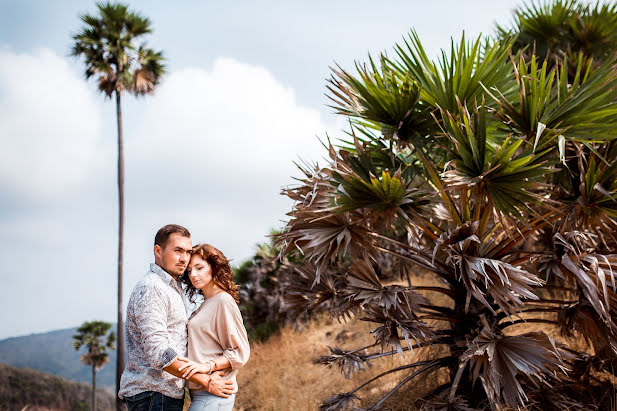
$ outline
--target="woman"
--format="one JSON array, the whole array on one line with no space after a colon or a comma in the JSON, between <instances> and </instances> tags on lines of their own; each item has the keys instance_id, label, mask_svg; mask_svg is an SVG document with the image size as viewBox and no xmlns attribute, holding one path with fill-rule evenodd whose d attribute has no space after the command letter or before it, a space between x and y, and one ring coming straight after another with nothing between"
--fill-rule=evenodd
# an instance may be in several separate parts
<instances>
[{"instance_id":1,"label":"woman","mask_svg":"<svg viewBox=\"0 0 617 411\"><path fill-rule=\"evenodd\" d=\"M180 358L188 363L179 368L186 380L196 373L210 373L224 369L225 376L234 382L234 390L231 396L224 398L211 394L201 386L189 381L187 385L191 394L192 401L189 411L232 410L235 400L235 395L238 389L236 379L237 370L247 362L250 351L247 335L237 303L237 287L234 283L229 262L222 252L209 244L201 244L193 247L189 265L183 279L187 285L188 299L194 303L199 295L203 295L204 301L201 305L190 317L188 323L188 359Z\"/></svg>"}]
</instances>

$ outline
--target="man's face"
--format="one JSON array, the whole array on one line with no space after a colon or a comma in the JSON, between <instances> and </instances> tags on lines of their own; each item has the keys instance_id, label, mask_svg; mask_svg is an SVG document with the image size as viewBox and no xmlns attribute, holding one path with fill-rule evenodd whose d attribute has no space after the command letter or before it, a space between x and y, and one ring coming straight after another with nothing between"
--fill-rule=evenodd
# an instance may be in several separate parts
<instances>
[{"instance_id":1,"label":"man's face","mask_svg":"<svg viewBox=\"0 0 617 411\"><path fill-rule=\"evenodd\" d=\"M191 238L183 236L179 233L172 233L169 238L164 248L162 248L158 245L154 246L155 260L156 264L158 265L171 275L177 277L184 273L190 260L190 255L192 247Z\"/></svg>"}]
</instances>

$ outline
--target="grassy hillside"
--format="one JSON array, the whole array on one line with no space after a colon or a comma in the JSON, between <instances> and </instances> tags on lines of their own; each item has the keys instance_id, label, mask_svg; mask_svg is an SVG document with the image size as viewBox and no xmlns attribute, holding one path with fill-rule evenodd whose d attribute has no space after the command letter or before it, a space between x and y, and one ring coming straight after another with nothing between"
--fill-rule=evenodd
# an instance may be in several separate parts
<instances>
[{"instance_id":1,"label":"grassy hillside","mask_svg":"<svg viewBox=\"0 0 617 411\"><path fill-rule=\"evenodd\" d=\"M0 362L19 368L27 368L53 374L74 381L91 383L91 368L83 365L78 358L85 352L85 347L78 352L73 349L72 342L72 337L76 332L76 328L71 328L49 332L5 339L0 341ZM115 383L115 368L116 354L115 349L110 355L110 362L97 373L97 386L114 388Z\"/></svg>"},{"instance_id":2,"label":"grassy hillside","mask_svg":"<svg viewBox=\"0 0 617 411\"><path fill-rule=\"evenodd\" d=\"M28 406L27 410L90 410L92 388L88 384L71 382L57 376L28 369L20 369L0 363L0 410L16 411L21 410ZM97 389L97 409L101 411L115 409L113 394L103 389Z\"/></svg>"},{"instance_id":3,"label":"grassy hillside","mask_svg":"<svg viewBox=\"0 0 617 411\"><path fill-rule=\"evenodd\" d=\"M239 390L235 409L247 411L260 410L316 410L324 399L341 392L345 392L375 376L393 367L408 362L412 357L417 360L425 357L431 348L418 349L413 353L406 353L406 358L395 356L373 361L371 368L351 375L349 379L345 379L338 369L313 364L312 360L321 355L329 354L328 346L337 346L349 349L375 343L370 333L371 324L354 319L345 325L321 319L312 322L300 331L286 326L264 343L252 343L250 360L238 375ZM444 382L447 376L434 373L414 384L407 386L389 400L385 405L385 409L394 410L406 410L413 409L407 399L429 387L434 387ZM359 395L363 397L362 406L369 406L395 386L396 374L391 374L372 384Z\"/></svg>"}]
</instances>

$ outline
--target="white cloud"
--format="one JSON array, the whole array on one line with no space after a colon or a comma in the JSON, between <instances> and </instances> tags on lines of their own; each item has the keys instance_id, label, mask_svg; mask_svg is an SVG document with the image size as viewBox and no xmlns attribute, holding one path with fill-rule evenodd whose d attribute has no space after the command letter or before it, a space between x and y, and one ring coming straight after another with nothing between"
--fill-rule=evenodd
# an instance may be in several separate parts
<instances>
[{"instance_id":1,"label":"white cloud","mask_svg":"<svg viewBox=\"0 0 617 411\"><path fill-rule=\"evenodd\" d=\"M34 200L48 200L73 188L86 178L95 153L99 126L99 115L93 93L82 79L70 70L68 63L48 49L42 49L34 54L18 54L6 49L0 49L0 137L3 145L0 151L0 185L17 195Z\"/></svg>"},{"instance_id":2,"label":"white cloud","mask_svg":"<svg viewBox=\"0 0 617 411\"><path fill-rule=\"evenodd\" d=\"M319 160L326 152L317 137L334 130L335 126L323 122L318 111L300 106L295 101L293 90L281 84L266 69L227 58L218 58L211 69L188 68L171 73L154 96L148 100L139 128L130 133L134 136L127 145L127 190L133 198L134 215L148 213L150 221L167 222L173 218L186 221L196 238L212 242L237 259L248 257L255 243L262 240L270 228L279 226L291 204L280 195L281 187L293 183L291 175L299 175L293 161L301 158ZM152 208L149 214L144 208Z\"/></svg>"}]
</instances>

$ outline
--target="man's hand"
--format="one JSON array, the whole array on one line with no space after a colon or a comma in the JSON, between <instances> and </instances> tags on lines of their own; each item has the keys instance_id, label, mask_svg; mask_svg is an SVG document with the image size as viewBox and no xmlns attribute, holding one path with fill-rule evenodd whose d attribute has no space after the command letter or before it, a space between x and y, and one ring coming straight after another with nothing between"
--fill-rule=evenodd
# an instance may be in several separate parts
<instances>
[{"instance_id":1,"label":"man's hand","mask_svg":"<svg viewBox=\"0 0 617 411\"><path fill-rule=\"evenodd\" d=\"M224 378L225 372L220 371L214 373L210 375L211 381L210 379L209 387L206 387L209 393L220 397L227 398L233 393L233 383L231 380Z\"/></svg>"}]
</instances>

